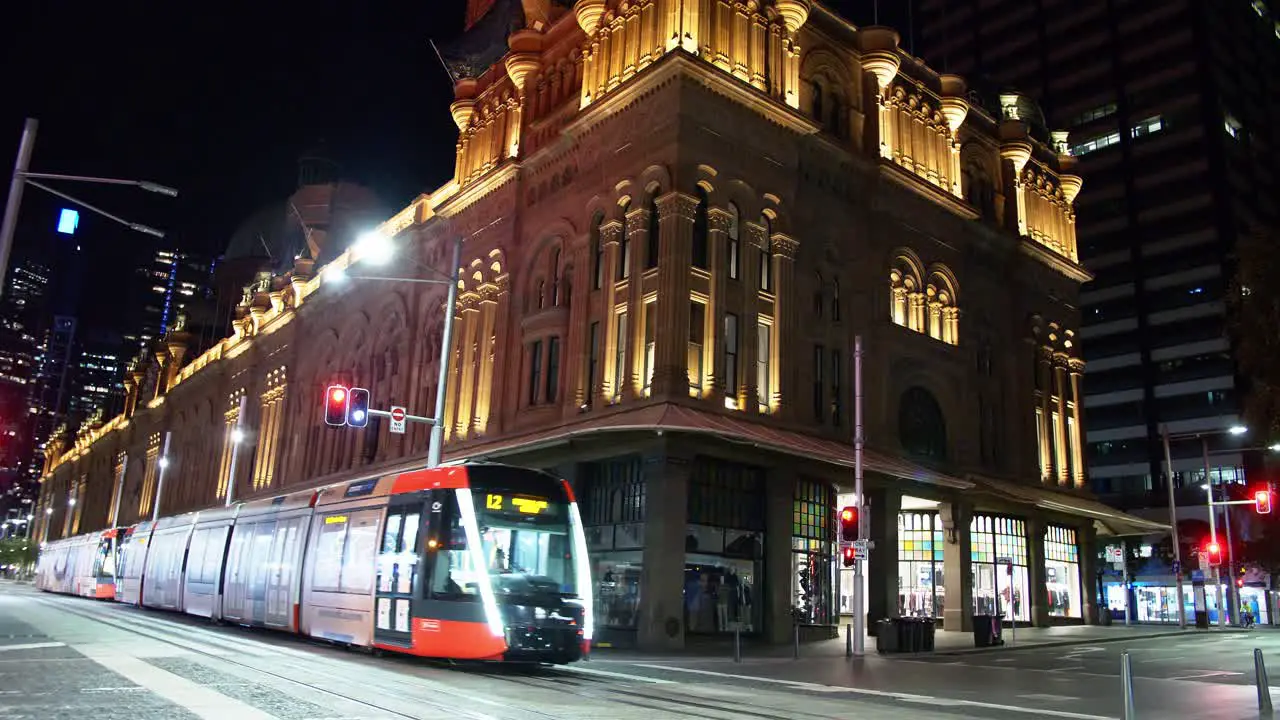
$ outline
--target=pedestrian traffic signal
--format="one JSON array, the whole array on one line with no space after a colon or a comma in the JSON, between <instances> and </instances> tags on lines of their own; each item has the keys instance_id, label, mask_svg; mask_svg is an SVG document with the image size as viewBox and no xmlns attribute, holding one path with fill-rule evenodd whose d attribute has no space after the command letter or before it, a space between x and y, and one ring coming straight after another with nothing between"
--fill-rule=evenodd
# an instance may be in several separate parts
<instances>
[{"instance_id":1,"label":"pedestrian traffic signal","mask_svg":"<svg viewBox=\"0 0 1280 720\"><path fill-rule=\"evenodd\" d=\"M346 387L335 385L327 387L325 395L325 421L328 426L343 426L347 424L347 420L350 395Z\"/></svg>"},{"instance_id":2,"label":"pedestrian traffic signal","mask_svg":"<svg viewBox=\"0 0 1280 720\"><path fill-rule=\"evenodd\" d=\"M1271 493L1270 489L1263 489L1255 492L1254 498L1256 511L1260 514L1269 514L1271 511Z\"/></svg>"},{"instance_id":3,"label":"pedestrian traffic signal","mask_svg":"<svg viewBox=\"0 0 1280 720\"><path fill-rule=\"evenodd\" d=\"M853 506L845 506L840 513L840 540L846 542L852 542L859 540L859 511L857 507Z\"/></svg>"},{"instance_id":4,"label":"pedestrian traffic signal","mask_svg":"<svg viewBox=\"0 0 1280 720\"><path fill-rule=\"evenodd\" d=\"M1206 547L1206 553L1208 556L1209 564L1212 566L1217 566L1221 565L1221 546L1215 541L1210 541Z\"/></svg>"},{"instance_id":5,"label":"pedestrian traffic signal","mask_svg":"<svg viewBox=\"0 0 1280 720\"><path fill-rule=\"evenodd\" d=\"M369 417L370 395L368 389L358 388L352 388L349 392L349 405L347 415L347 424L352 427L363 428L368 424Z\"/></svg>"},{"instance_id":6,"label":"pedestrian traffic signal","mask_svg":"<svg viewBox=\"0 0 1280 720\"><path fill-rule=\"evenodd\" d=\"M1237 578L1237 585L1239 588L1243 588L1245 584L1245 582L1243 578L1239 578L1238 580Z\"/></svg>"},{"instance_id":7,"label":"pedestrian traffic signal","mask_svg":"<svg viewBox=\"0 0 1280 720\"><path fill-rule=\"evenodd\" d=\"M855 566L856 555L854 547L850 546L845 546L842 550L842 559L843 567L849 568Z\"/></svg>"}]
</instances>

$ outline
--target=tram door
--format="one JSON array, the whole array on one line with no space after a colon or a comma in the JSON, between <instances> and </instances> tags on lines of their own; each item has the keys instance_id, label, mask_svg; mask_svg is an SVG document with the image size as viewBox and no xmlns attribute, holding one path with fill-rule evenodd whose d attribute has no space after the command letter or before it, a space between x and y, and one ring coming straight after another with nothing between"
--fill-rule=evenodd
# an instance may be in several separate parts
<instances>
[{"instance_id":1,"label":"tram door","mask_svg":"<svg viewBox=\"0 0 1280 720\"><path fill-rule=\"evenodd\" d=\"M377 558L377 586L375 604L375 642L411 647L412 610L413 598L419 583L423 529L423 497L417 494L400 498L392 497Z\"/></svg>"}]
</instances>

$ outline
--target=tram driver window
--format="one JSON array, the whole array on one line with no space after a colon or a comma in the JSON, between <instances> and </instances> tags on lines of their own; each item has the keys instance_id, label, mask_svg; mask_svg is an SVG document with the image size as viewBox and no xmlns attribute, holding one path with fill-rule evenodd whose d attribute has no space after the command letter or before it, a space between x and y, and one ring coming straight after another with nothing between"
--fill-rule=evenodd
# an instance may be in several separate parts
<instances>
[{"instance_id":1,"label":"tram driver window","mask_svg":"<svg viewBox=\"0 0 1280 720\"><path fill-rule=\"evenodd\" d=\"M468 552L464 528L455 526L451 530L448 543L436 554L432 580L432 596L442 599L461 600L474 600L478 598L479 592L476 569Z\"/></svg>"}]
</instances>

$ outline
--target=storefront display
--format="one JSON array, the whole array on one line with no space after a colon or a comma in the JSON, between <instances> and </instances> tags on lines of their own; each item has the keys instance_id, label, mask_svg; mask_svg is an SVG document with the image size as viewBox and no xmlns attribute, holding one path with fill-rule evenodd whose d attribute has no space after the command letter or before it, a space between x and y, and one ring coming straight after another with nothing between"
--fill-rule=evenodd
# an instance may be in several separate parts
<instances>
[{"instance_id":1,"label":"storefront display","mask_svg":"<svg viewBox=\"0 0 1280 720\"><path fill-rule=\"evenodd\" d=\"M793 504L792 551L792 614L797 623L811 625L829 625L837 623L834 607L836 560L834 555L835 539L835 490L824 482L803 480L797 483Z\"/></svg>"},{"instance_id":2,"label":"storefront display","mask_svg":"<svg viewBox=\"0 0 1280 720\"><path fill-rule=\"evenodd\" d=\"M1046 528L1044 544L1045 550L1045 568L1048 614L1053 617L1074 618L1082 618L1081 597L1081 583L1079 563L1079 550L1075 529L1051 525Z\"/></svg>"},{"instance_id":3,"label":"storefront display","mask_svg":"<svg viewBox=\"0 0 1280 720\"><path fill-rule=\"evenodd\" d=\"M1027 623L1030 619L1028 557L1025 521L1000 516L975 515L971 524L971 546L974 614L1001 614L1007 619Z\"/></svg>"},{"instance_id":4,"label":"storefront display","mask_svg":"<svg viewBox=\"0 0 1280 720\"><path fill-rule=\"evenodd\" d=\"M1270 624L1270 614L1267 601L1267 591L1261 587L1246 586L1239 589L1241 609L1252 614L1253 622L1260 625Z\"/></svg>"},{"instance_id":5,"label":"storefront display","mask_svg":"<svg viewBox=\"0 0 1280 720\"><path fill-rule=\"evenodd\" d=\"M930 511L903 511L898 515L898 616L906 617L941 618L944 610L945 586L943 571L943 532L938 513Z\"/></svg>"},{"instance_id":6,"label":"storefront display","mask_svg":"<svg viewBox=\"0 0 1280 720\"><path fill-rule=\"evenodd\" d=\"M687 554L684 574L684 612L687 632L698 634L731 633L737 626L742 632L751 633L760 630L760 603L756 591L757 563L751 560L738 560L722 557Z\"/></svg>"},{"instance_id":7,"label":"storefront display","mask_svg":"<svg viewBox=\"0 0 1280 720\"><path fill-rule=\"evenodd\" d=\"M607 557L593 558L593 576L597 582L596 603L596 620L603 628L632 629L637 627L642 567L642 551L634 551L610 553Z\"/></svg>"}]
</instances>

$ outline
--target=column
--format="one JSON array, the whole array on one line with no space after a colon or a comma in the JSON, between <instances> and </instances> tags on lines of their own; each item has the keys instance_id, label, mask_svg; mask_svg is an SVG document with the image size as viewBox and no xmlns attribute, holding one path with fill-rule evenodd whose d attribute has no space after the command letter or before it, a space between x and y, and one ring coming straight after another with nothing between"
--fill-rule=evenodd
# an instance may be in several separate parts
<instances>
[{"instance_id":1,"label":"column","mask_svg":"<svg viewBox=\"0 0 1280 720\"><path fill-rule=\"evenodd\" d=\"M462 311L464 319L461 337L461 382L457 423L460 435L468 438L472 433L474 424L477 354L481 321L478 295L467 298Z\"/></svg>"},{"instance_id":2,"label":"column","mask_svg":"<svg viewBox=\"0 0 1280 720\"><path fill-rule=\"evenodd\" d=\"M1055 409L1060 419L1054 440L1062 450L1061 454L1064 459L1062 467L1058 469L1058 484L1068 486L1073 484L1072 479L1074 460L1071 456L1070 445L1067 441L1067 420L1068 416L1066 407L1067 379L1065 369L1066 355L1056 354L1054 358L1053 373L1054 391L1056 395Z\"/></svg>"},{"instance_id":3,"label":"column","mask_svg":"<svg viewBox=\"0 0 1280 720\"><path fill-rule=\"evenodd\" d=\"M1050 626L1047 589L1047 573L1045 567L1045 540L1046 524L1042 518L1028 517L1025 526L1028 533L1028 591L1030 595L1030 621L1034 627L1045 627Z\"/></svg>"},{"instance_id":4,"label":"column","mask_svg":"<svg viewBox=\"0 0 1280 720\"><path fill-rule=\"evenodd\" d=\"M766 480L766 492L767 496L764 571L762 598L765 604L763 622L767 640L770 644L785 644L792 640L792 604L793 585L796 580L793 575L792 539L796 476L790 469L776 467L769 469Z\"/></svg>"},{"instance_id":5,"label":"column","mask_svg":"<svg viewBox=\"0 0 1280 720\"><path fill-rule=\"evenodd\" d=\"M646 378L644 376L644 307L643 303L644 289L643 275L649 228L649 210L641 208L627 212L624 231L629 242L630 256L628 266L629 278L627 287L629 321L625 365L626 371L623 380L623 399L641 397Z\"/></svg>"},{"instance_id":6,"label":"column","mask_svg":"<svg viewBox=\"0 0 1280 720\"><path fill-rule=\"evenodd\" d=\"M455 319L455 325L450 347L446 349L441 361L449 364L449 379L446 389L446 405L444 435L444 441L448 442L456 435L459 422L459 415L458 404L460 385L460 364L462 341L464 333L463 319L465 315L461 309L461 298L459 298L458 307L454 307Z\"/></svg>"},{"instance_id":7,"label":"column","mask_svg":"<svg viewBox=\"0 0 1280 720\"><path fill-rule=\"evenodd\" d=\"M704 367L708 376L704 379L704 388L711 387L707 397L718 407L723 406L725 372L721 350L723 322L719 319L727 309L728 276L728 230L731 218L727 212L720 208L709 208L708 213L708 263L710 272L709 297L706 314L707 326L704 338ZM740 241L738 264L740 281L745 282L745 266L749 263L744 257L745 251Z\"/></svg>"},{"instance_id":8,"label":"column","mask_svg":"<svg viewBox=\"0 0 1280 720\"><path fill-rule=\"evenodd\" d=\"M766 252L768 241L763 226L751 222L739 226L746 230L747 245L753 248L753 272L751 276L753 284L744 287L742 311L739 315L739 341L738 354L740 359L739 386L731 390L739 401L739 409L752 414L758 413L758 386L756 370L758 359L758 316L760 279L758 254ZM770 272L776 273L776 258ZM775 289L780 291L775 279ZM775 303L775 315L778 308Z\"/></svg>"},{"instance_id":9,"label":"column","mask_svg":"<svg viewBox=\"0 0 1280 720\"><path fill-rule=\"evenodd\" d=\"M687 396L689 384L687 355L690 315L690 268L694 219L698 204L697 199L679 192L671 192L658 199L660 238L658 270L658 295L657 306L660 332L656 332L655 364L653 386L653 395L666 397Z\"/></svg>"},{"instance_id":10,"label":"column","mask_svg":"<svg viewBox=\"0 0 1280 720\"><path fill-rule=\"evenodd\" d=\"M568 295L570 320L564 360L567 371L564 396L564 417L569 418L575 416L596 390L586 387L590 349L591 261L589 244L581 244L573 254L571 277L567 275L564 280L573 291ZM603 338L596 339L603 347ZM600 381L598 366L596 382Z\"/></svg>"},{"instance_id":11,"label":"column","mask_svg":"<svg viewBox=\"0 0 1280 720\"><path fill-rule=\"evenodd\" d=\"M944 579L946 603L944 610L944 629L950 631L971 631L973 608L972 579L972 554L970 528L973 512L972 505L957 502L939 504L939 516L944 528Z\"/></svg>"},{"instance_id":12,"label":"column","mask_svg":"<svg viewBox=\"0 0 1280 720\"><path fill-rule=\"evenodd\" d=\"M1106 611L1105 606L1098 606L1098 595L1099 591L1097 573L1098 569L1096 556L1097 538L1095 525L1090 522L1077 528L1077 539L1079 546L1079 554L1081 581L1081 607L1084 624L1099 624L1098 611ZM1188 582L1187 587L1192 587Z\"/></svg>"},{"instance_id":13,"label":"column","mask_svg":"<svg viewBox=\"0 0 1280 720\"><path fill-rule=\"evenodd\" d=\"M1037 359L1041 390L1040 405L1043 415L1044 428L1038 439L1037 451L1042 447L1047 448L1042 454L1047 459L1042 478L1044 482L1056 484L1057 480L1056 471L1056 460L1052 442L1053 434L1053 394L1055 387L1052 366L1052 350L1041 345L1037 349Z\"/></svg>"},{"instance_id":14,"label":"column","mask_svg":"<svg viewBox=\"0 0 1280 720\"><path fill-rule=\"evenodd\" d=\"M490 284L481 287L480 308L480 327L478 339L478 356L476 360L479 367L479 378L477 383L474 416L474 433L483 435L487 429L491 403L494 366L495 327L498 304L498 288Z\"/></svg>"},{"instance_id":15,"label":"column","mask_svg":"<svg viewBox=\"0 0 1280 720\"><path fill-rule=\"evenodd\" d=\"M602 271L603 317L602 327L604 336L601 340L601 375L602 381L595 390L595 406L602 407L609 404L616 393L621 380L616 375L617 329L615 272L618 260L619 242L623 224L615 220L601 225L599 241L604 249L603 258L604 267Z\"/></svg>"},{"instance_id":16,"label":"column","mask_svg":"<svg viewBox=\"0 0 1280 720\"><path fill-rule=\"evenodd\" d=\"M641 576L641 600L637 639L639 649L646 651L677 650L684 647L684 566L688 487L691 468L687 459L661 454L645 457L643 470L646 486L646 496L652 500L646 504L644 561Z\"/></svg>"},{"instance_id":17,"label":"column","mask_svg":"<svg viewBox=\"0 0 1280 720\"><path fill-rule=\"evenodd\" d=\"M797 338L799 303L795 278L795 258L799 248L799 242L785 234L775 233L771 239L774 251L775 299L774 322L772 348L790 348ZM779 352L775 351L772 366L777 382L773 391L779 399L778 405L779 413L790 418L798 416L797 410L801 405L795 382L795 364L782 362ZM751 340L754 346L756 330L754 323L750 326ZM754 386L754 366L747 370ZM754 401L754 395L748 399L750 403Z\"/></svg>"},{"instance_id":18,"label":"column","mask_svg":"<svg viewBox=\"0 0 1280 720\"><path fill-rule=\"evenodd\" d=\"M898 540L898 518L901 508L901 492L885 489L866 491L869 519L869 537L874 543L866 570L868 586L867 601L865 610L869 628L872 620L898 616L899 577Z\"/></svg>"},{"instance_id":19,"label":"column","mask_svg":"<svg viewBox=\"0 0 1280 720\"><path fill-rule=\"evenodd\" d=\"M1083 399L1081 382L1085 364L1083 360L1074 358L1069 361L1071 395L1073 403L1072 414L1075 431L1075 453L1071 459L1073 475L1071 484L1075 487L1080 488L1084 486L1086 474L1083 464L1084 451L1084 426L1082 420L1083 408L1082 410Z\"/></svg>"}]
</instances>

